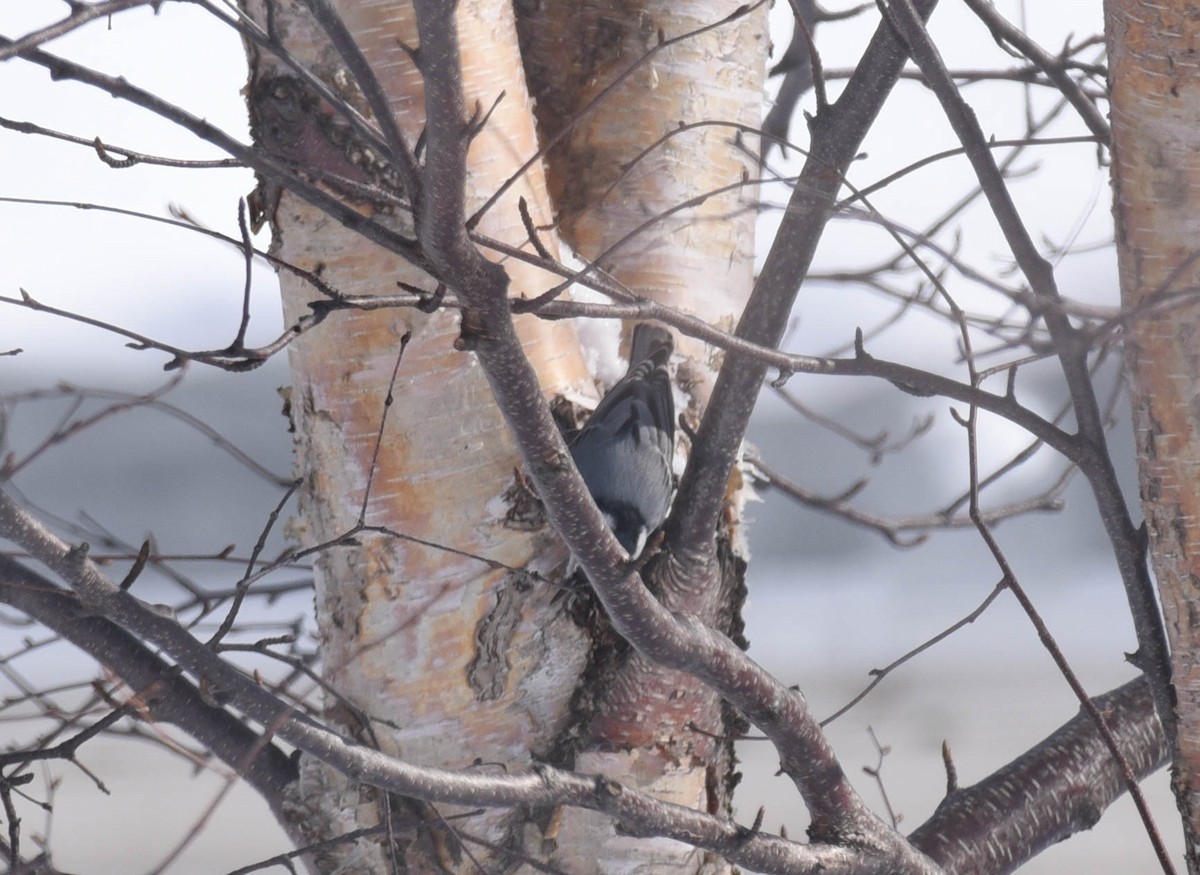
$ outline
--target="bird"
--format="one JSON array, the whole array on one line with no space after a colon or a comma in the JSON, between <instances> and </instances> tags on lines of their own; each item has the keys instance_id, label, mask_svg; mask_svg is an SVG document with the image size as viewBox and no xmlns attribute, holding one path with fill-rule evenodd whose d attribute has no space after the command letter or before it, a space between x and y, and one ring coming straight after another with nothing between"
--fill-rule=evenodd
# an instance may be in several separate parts
<instances>
[{"instance_id":1,"label":"bird","mask_svg":"<svg viewBox=\"0 0 1200 875\"><path fill-rule=\"evenodd\" d=\"M667 365L673 349L672 335L665 328L642 322L632 330L629 371L604 396L568 447L582 478L615 538L632 560L642 553L650 535L661 526L668 514L674 489L673 468L675 416L671 380Z\"/></svg>"}]
</instances>

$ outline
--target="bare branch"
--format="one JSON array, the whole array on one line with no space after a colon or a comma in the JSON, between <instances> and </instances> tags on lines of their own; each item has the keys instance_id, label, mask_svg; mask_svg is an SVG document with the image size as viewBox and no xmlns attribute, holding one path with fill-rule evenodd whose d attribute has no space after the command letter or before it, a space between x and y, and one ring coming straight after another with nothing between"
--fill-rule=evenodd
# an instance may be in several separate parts
<instances>
[{"instance_id":1,"label":"bare branch","mask_svg":"<svg viewBox=\"0 0 1200 875\"><path fill-rule=\"evenodd\" d=\"M307 180L286 162L274 159L265 152L245 145L206 121L142 89L135 87L122 78L109 76L39 49L22 49L13 53L48 70L55 78L78 81L143 108L191 132L200 138L215 145L253 169L266 176L372 241L422 267L426 264L425 258L413 241L379 223L363 217L360 213ZM12 40L0 35L0 52L7 51L17 44Z\"/></svg>"},{"instance_id":2,"label":"bare branch","mask_svg":"<svg viewBox=\"0 0 1200 875\"><path fill-rule=\"evenodd\" d=\"M910 0L895 0L887 8L887 16L908 43L914 59L930 83L961 142L1005 236L1038 301L1051 305L1040 311L1052 335L1071 396L1080 433L1082 456L1076 461L1092 487L1122 575L1139 644L1134 663L1148 673L1158 707L1169 735L1174 734L1173 698L1170 686L1170 667L1165 633L1145 560L1144 550L1131 520L1106 447L1105 432L1087 366L1088 343L1058 308L1059 297L1051 266L1037 251L993 162L975 116L958 93Z\"/></svg>"},{"instance_id":3,"label":"bare branch","mask_svg":"<svg viewBox=\"0 0 1200 875\"><path fill-rule=\"evenodd\" d=\"M236 766L259 737L240 720L222 709L213 708L190 683L152 651L106 619L90 615L76 597L57 589L9 558L0 556L0 599L63 636L121 676L133 689L159 691L151 700L151 713L158 720L178 726L218 755L227 765ZM270 745L240 772L276 812L282 812L284 787L295 779L295 767L283 752Z\"/></svg>"},{"instance_id":4,"label":"bare branch","mask_svg":"<svg viewBox=\"0 0 1200 875\"><path fill-rule=\"evenodd\" d=\"M98 136L89 139L54 130L32 123L0 117L0 127L21 133L43 136L85 146L95 151L99 159L113 169L124 169L142 164L191 169L227 169L240 168L244 166L238 159L193 160L172 158L152 155L122 146L102 142ZM124 156L119 159L115 155Z\"/></svg>"},{"instance_id":5,"label":"bare branch","mask_svg":"<svg viewBox=\"0 0 1200 875\"><path fill-rule=\"evenodd\" d=\"M133 642L108 622L109 618L167 653L188 673L205 680L210 690L219 692L223 703L276 730L276 737L326 762L356 780L394 792L429 800L475 805L577 805L610 814L630 835L663 835L723 854L731 861L767 873L885 873L895 871L896 859L876 848L850 849L826 845L801 845L760 833L751 833L731 821L683 806L662 802L603 778L586 776L544 766L525 774L501 775L409 765L330 732L294 710L215 655L169 617L155 611L118 588L86 558L86 548L67 548L0 493L0 536L17 541L73 585L79 600L56 589L9 559L0 556L0 575L16 585L0 587L0 598L59 630L104 662L121 657L120 642ZM213 740L214 749L226 750L234 764L256 737L237 720L220 730L230 736ZM179 719L185 731L192 732L201 717L224 718L227 713L202 703L202 714L173 712L165 720ZM68 620L81 606L103 618ZM188 699L181 695L164 699L164 708L177 707ZM252 781L263 758L257 757L244 774ZM269 799L277 797L277 783L260 788ZM117 651L104 650L118 641Z\"/></svg>"},{"instance_id":6,"label":"bare branch","mask_svg":"<svg viewBox=\"0 0 1200 875\"><path fill-rule=\"evenodd\" d=\"M992 32L998 43L1009 43L1034 64L1072 104L1099 142L1108 145L1112 134L1107 122L1092 100L1085 95L1077 82L1068 75L1064 66L1064 58L1053 58L1025 33L1002 17L992 4L974 0L964 0L968 6Z\"/></svg>"},{"instance_id":7,"label":"bare branch","mask_svg":"<svg viewBox=\"0 0 1200 875\"><path fill-rule=\"evenodd\" d=\"M895 83L907 57L886 23L877 30L857 71L836 103L812 123L812 149L737 330L738 336L765 347L776 347L845 174L869 126ZM712 556L712 539L729 475L766 370L759 362L730 356L724 364L702 422L678 492L676 507L688 508L688 513L672 514L668 522L668 543L682 555L700 557L703 562ZM927 15L935 4L930 0L921 5Z\"/></svg>"},{"instance_id":8,"label":"bare branch","mask_svg":"<svg viewBox=\"0 0 1200 875\"><path fill-rule=\"evenodd\" d=\"M1076 832L1092 828L1101 812L1124 791L1125 785L1116 762L1108 754L1092 716L1082 712L1042 742L974 786L953 791L942 802L933 816L910 836L911 841L943 866L946 872L1010 873L1039 853ZM1147 680L1141 676L1113 692L1094 699L1095 705L1117 738L1118 745L1140 778L1164 765L1168 755L1167 740L1154 709L1154 702ZM1013 787L1022 787L1020 805L1014 803ZM991 810L993 817L979 818L980 810Z\"/></svg>"},{"instance_id":9,"label":"bare branch","mask_svg":"<svg viewBox=\"0 0 1200 875\"><path fill-rule=\"evenodd\" d=\"M27 52L71 32L96 19L110 16L122 11L139 6L153 5L162 0L104 0L106 2L86 3L71 3L71 13L65 18L40 30L32 32L16 41L0 41L0 63L17 56L22 56Z\"/></svg>"}]
</instances>

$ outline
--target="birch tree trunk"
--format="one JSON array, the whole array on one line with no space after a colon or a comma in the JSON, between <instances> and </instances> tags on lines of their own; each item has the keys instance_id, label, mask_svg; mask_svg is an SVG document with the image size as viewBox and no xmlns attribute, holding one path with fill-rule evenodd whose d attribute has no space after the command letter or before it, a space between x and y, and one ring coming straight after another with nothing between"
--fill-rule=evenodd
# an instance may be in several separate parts
<instances>
[{"instance_id":1,"label":"birch tree trunk","mask_svg":"<svg viewBox=\"0 0 1200 875\"><path fill-rule=\"evenodd\" d=\"M1114 203L1123 305L1128 312L1126 324L1127 361L1150 555L1158 582L1172 654L1173 683L1177 699L1174 787L1184 822L1189 871L1200 872L1200 632L1196 587L1200 576L1200 320L1196 291L1200 283L1197 243L1200 239L1200 136L1200 14L1189 0L1109 0L1106 5L1112 111Z\"/></svg>"},{"instance_id":2,"label":"birch tree trunk","mask_svg":"<svg viewBox=\"0 0 1200 875\"><path fill-rule=\"evenodd\" d=\"M753 267L758 140L744 132L758 130L768 48L765 8L740 16L738 3L641 1L623 5L617 17L610 2L549 3L520 0L517 4L518 25L543 142L556 144L547 154L548 178L562 236L577 253L639 293L732 332L752 287ZM713 691L695 685L686 674L659 669L634 652L601 651L590 702L595 712L583 722L575 767L617 775L658 796L712 811L731 811L735 720ZM695 614L738 640L743 589L741 555L723 564L720 580L672 581L668 572L660 598L673 608ZM695 871L702 855L680 855L670 842L660 842L662 855L647 859L645 844L611 837L600 846L605 872ZM685 419L697 426L721 361L711 348L685 336L676 382L686 395ZM589 846L612 831L597 814L575 808L566 814L563 830L571 846ZM740 481L730 483L726 538L739 545Z\"/></svg>"},{"instance_id":3,"label":"birch tree trunk","mask_svg":"<svg viewBox=\"0 0 1200 875\"><path fill-rule=\"evenodd\" d=\"M519 504L529 502L513 479L518 457L474 356L455 349L459 320L447 309L428 316L410 308L340 313L293 345L290 356L298 476L302 477L302 540L306 547L336 541L361 521L374 528L318 554L317 603L328 718L368 745L421 764L470 768L474 761L520 767L544 755L563 722L586 652L579 630L548 607L555 590L533 579L539 570L549 576L566 557L550 531L521 525ZM505 94L472 148L470 181L478 205L537 148L511 24L502 4L460 3L464 74L468 94L488 108ZM387 169L374 167L361 145L343 136L329 106L315 105L270 55L252 52L252 105L260 144L309 166L386 189ZM284 192L273 213L276 255L316 273L345 296L397 293L397 282L433 290L423 272ZM409 829L396 854L412 872L456 865L463 852L431 807L387 799L314 761L305 760L295 816L313 841L403 818L430 821L431 831ZM406 3L344 3L343 18L385 90L402 130L415 142L424 123L422 80L404 47L417 45L413 11ZM525 317L519 328L547 392L566 391L587 380L569 325ZM301 4L276 4L275 23L293 54L336 86L341 77L328 39ZM544 183L536 165L479 226L483 233L519 246L525 237L515 204L524 196L543 225L548 221ZM383 838L335 847L317 866L322 871L384 872L394 867ZM464 830L501 845L519 844L520 825L508 814L490 812ZM284 319L296 320L318 296L310 285L283 274ZM515 285L549 282L510 262ZM394 209L396 227L411 232L411 218ZM363 200L362 211L378 215L388 207Z\"/></svg>"},{"instance_id":4,"label":"birch tree trunk","mask_svg":"<svg viewBox=\"0 0 1200 875\"><path fill-rule=\"evenodd\" d=\"M396 309L338 311L291 347L292 405L303 516L295 531L305 547L318 547L317 605L328 719L367 745L431 767L519 769L543 760L601 772L696 807L729 810L733 770L730 744L676 730L692 719L720 738L729 719L716 695L675 696L696 685L640 664L615 674L627 696L587 689L613 668L603 626L586 627L554 600L566 555L520 482L510 437L472 354L456 349L457 315ZM614 178L614 167L675 127L675 119L735 118L756 123L766 51L765 19L761 13L719 34L717 46L699 40L628 82L621 100L608 100L580 137L636 132L584 162L596 171L590 185L566 198L561 181L555 188L575 247L589 259L647 217L721 184L737 183L753 162L730 147L730 131L716 129L669 144L667 165L654 157L631 174L612 203L637 205L608 217L587 207ZM322 872L432 871L513 866L527 852L577 871L580 860L603 871L697 871L706 857L678 843L624 840L604 817L571 814L563 825L553 812L487 813L458 825L444 819L455 812L384 796L306 760L294 807L295 826L313 842L386 823L388 834L335 846L311 863ZM644 232L604 265L641 293L686 304L704 318L731 327L752 279L753 215L732 193ZM271 53L249 44L251 110L257 144L308 169L340 193L359 191L356 208L412 234L405 193L338 116ZM510 4L483 0L458 4L464 87L483 123L469 156L468 214L480 206L537 150L537 135ZM274 228L274 253L349 296L387 295L402 287L434 290L422 271L288 194L263 189L258 200ZM421 58L412 8L389 1L340 3L341 18L379 80L408 142L419 142L424 122ZM246 0L245 10L343 99L367 113L327 34L302 2L272 4ZM571 324L521 317L518 328L546 393L590 393L591 385ZM543 243L556 253L552 204L537 160L484 216L476 231L515 247L529 247L516 202L524 197ZM708 7L686 14L651 9L635 15L637 38L619 52L623 67L652 47L656 31L691 30L723 14ZM285 320L303 316L321 296L312 284L282 273ZM510 258L504 262L517 295L538 294L558 280ZM680 377L690 386L707 386L715 360L694 345ZM712 595L731 619L731 589ZM645 697L667 706L664 713L638 711ZM613 109L641 123L628 126L612 117ZM689 179L690 167L719 168ZM573 95L577 107L596 95Z\"/></svg>"}]
</instances>

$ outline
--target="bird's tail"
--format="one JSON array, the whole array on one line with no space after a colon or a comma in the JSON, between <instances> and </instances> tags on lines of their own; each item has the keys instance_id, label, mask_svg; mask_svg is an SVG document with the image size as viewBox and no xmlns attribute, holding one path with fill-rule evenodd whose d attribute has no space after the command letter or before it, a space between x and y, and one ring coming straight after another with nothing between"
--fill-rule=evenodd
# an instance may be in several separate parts
<instances>
[{"instance_id":1,"label":"bird's tail","mask_svg":"<svg viewBox=\"0 0 1200 875\"><path fill-rule=\"evenodd\" d=\"M634 327L631 340L630 363L631 368L643 361L652 357L665 346L667 357L673 348L673 339L671 333L664 327L650 323L639 323Z\"/></svg>"}]
</instances>

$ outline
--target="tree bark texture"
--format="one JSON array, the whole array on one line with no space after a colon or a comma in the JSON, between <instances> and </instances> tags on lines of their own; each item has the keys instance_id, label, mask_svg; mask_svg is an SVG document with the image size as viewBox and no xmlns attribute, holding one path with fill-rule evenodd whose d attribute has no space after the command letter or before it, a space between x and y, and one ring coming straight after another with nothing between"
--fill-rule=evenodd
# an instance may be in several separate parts
<instances>
[{"instance_id":1,"label":"tree bark texture","mask_svg":"<svg viewBox=\"0 0 1200 875\"><path fill-rule=\"evenodd\" d=\"M1110 0L1106 4L1112 114L1114 203L1130 389L1139 456L1141 489L1151 559L1158 582L1172 654L1173 684L1177 700L1178 734L1175 755L1175 790L1184 818L1189 870L1200 873L1200 611L1200 399L1200 308L1196 296L1200 273L1200 9L1191 0Z\"/></svg>"},{"instance_id":2,"label":"tree bark texture","mask_svg":"<svg viewBox=\"0 0 1200 875\"><path fill-rule=\"evenodd\" d=\"M546 2L518 0L516 7L521 46L546 156L549 185L561 237L583 260L595 263L636 293L700 317L732 332L752 288L759 143L749 132L760 127L768 41L765 6L747 12L730 0L719 2ZM731 812L735 718L717 696L682 673L664 671L618 642L596 649L586 706L595 713L582 724L573 755L575 768L614 775L664 798L712 811ZM661 596L674 609L694 613L738 641L744 585L740 523L741 479L735 472L727 491L724 535L736 545L709 580L678 582L682 597ZM562 833L567 844L591 846L606 835L598 850L604 872L698 871L704 855L681 855L668 845L648 857L646 843L618 837L596 814L575 810L564 816ZM678 341L676 385L684 392L683 416L695 427L706 404L722 357L700 342L682 336ZM673 586L668 567L658 578Z\"/></svg>"},{"instance_id":3,"label":"tree bark texture","mask_svg":"<svg viewBox=\"0 0 1200 875\"><path fill-rule=\"evenodd\" d=\"M329 686L326 717L363 742L415 763L466 768L524 767L545 753L565 722L586 652L585 640L570 619L549 607L555 590L534 580L533 571L551 573L566 559L556 536L538 524L536 507L513 478L518 462L509 434L473 355L455 349L458 317L445 309L430 315L406 309L338 312L291 347L292 408L303 517L295 532L306 547L337 539L359 521L395 532L365 531L317 556L317 607L324 678ZM503 4L462 2L459 9L466 95L492 114L471 147L468 207L479 206L537 147L510 13ZM406 196L328 106L310 96L271 53L251 50L251 107L258 144L311 168ZM275 254L318 274L345 296L398 293L397 282L433 290L425 274L285 192L273 210ZM424 123L422 78L405 48L418 45L412 9L406 3L358 1L340 5L342 17L384 88L402 131L415 144ZM314 841L385 822L382 794L306 760L295 813ZM366 109L353 81L304 4L275 3L273 25L287 49L361 111ZM523 317L518 330L548 392L561 392L588 383L570 325ZM460 865L463 852L432 807L391 800L392 818L431 822L432 829L407 829L399 853L412 872ZM519 247L527 239L515 202L525 196L536 223L549 223L541 166L535 164L479 224L480 232ZM336 847L319 863L323 871L380 872L393 868L380 842ZM520 817L494 811L465 824L463 829L498 845L522 845ZM281 277L285 319L295 320L319 297L312 287L283 273ZM411 235L411 215L364 196L355 206ZM515 285L542 288L556 281L515 261L506 265ZM258 22L266 22L265 8L247 4Z\"/></svg>"},{"instance_id":4,"label":"tree bark texture","mask_svg":"<svg viewBox=\"0 0 1200 875\"><path fill-rule=\"evenodd\" d=\"M566 557L521 485L512 441L474 357L455 348L459 320L451 311L338 311L290 347L291 392L302 515L293 532L306 547L336 541L362 521L369 528L317 554L317 598L327 718L364 743L415 763L460 768L520 768L545 760L599 772L701 809L729 810L733 768L730 744L679 729L692 718L721 738L731 718L712 694L695 696L695 682L642 665L632 674L654 683L608 685L631 693L614 701L589 690L613 665L603 659L623 649L554 602L554 586ZM678 843L621 837L605 817L544 812L492 812L449 826L441 819L456 812L382 795L306 760L293 817L313 841L392 821L396 857L383 840L335 846L315 864L328 872L470 870L486 859L507 867L523 852L572 869L581 859L598 871L721 871L728 865ZM307 169L360 211L411 237L413 227L396 174L272 52L248 43L252 71L249 98L256 144ZM603 263L638 291L671 301L686 293L686 308L730 327L752 278L753 213L734 192L642 232ZM617 164L675 127L677 118L757 120L766 50L764 12L744 24L719 33L720 43L689 48L686 64L645 71L652 79L629 84L632 93L709 93L682 108L633 108L628 95L600 103L609 116L588 137L636 128L641 139L583 164L603 173L571 202L569 227L592 220L582 201L602 201ZM463 0L456 9L468 113L486 119L468 154L467 215L481 207L539 147L510 4ZM390 295L398 285L434 289L424 273L288 194L263 186L258 197L274 227L275 254L318 275L343 295ZM737 182L753 161L730 144L732 132L720 129L669 147L669 165L652 155L608 202L620 205L620 221L600 225L601 243L572 243L588 258L648 217L718 185ZM408 143L418 142L426 119L420 65L441 61L423 55L409 4L358 0L336 4L347 28L379 80ZM269 27L289 52L362 113L369 113L361 90L304 2L275 2ZM521 316L517 326L547 394L592 392L571 325ZM514 246L530 248L516 204L524 197L543 242L556 252L554 214L539 160L483 216L476 231ZM678 22L664 10L629 12L640 41L620 49L630 64L645 52L658 28L679 32L718 20L723 11L698 7ZM559 280L510 258L504 261L514 295L533 297ZM281 273L285 319L301 317L320 296L311 285ZM245 0L245 9L268 30L267 4ZM623 271L627 257L659 278ZM575 760L581 734L587 737L591 757ZM680 379L704 384L698 370L685 368ZM710 164L724 168L715 177L690 171ZM734 596L723 592L727 627ZM656 706L646 714L633 709L645 699ZM717 359L692 351L707 368Z\"/></svg>"},{"instance_id":5,"label":"tree bark texture","mask_svg":"<svg viewBox=\"0 0 1200 875\"><path fill-rule=\"evenodd\" d=\"M758 205L757 168L758 131L769 48L765 7L738 16L739 2L639 0L632 2L547 2L517 0L518 28L541 135L548 144L547 172L561 237L584 259L593 261L641 295L672 305L732 332L753 282L754 231ZM715 350L684 337L679 343L686 360L679 380L695 403L692 414L706 401L715 375Z\"/></svg>"}]
</instances>

